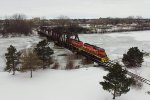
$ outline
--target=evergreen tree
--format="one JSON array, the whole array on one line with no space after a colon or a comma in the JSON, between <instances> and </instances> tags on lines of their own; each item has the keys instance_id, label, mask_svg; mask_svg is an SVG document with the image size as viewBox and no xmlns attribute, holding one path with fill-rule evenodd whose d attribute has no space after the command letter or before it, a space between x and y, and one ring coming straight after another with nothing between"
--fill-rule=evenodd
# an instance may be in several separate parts
<instances>
[{"instance_id":1,"label":"evergreen tree","mask_svg":"<svg viewBox=\"0 0 150 100\"><path fill-rule=\"evenodd\" d=\"M16 68L18 63L19 63L19 59L20 53L18 52L17 51L15 47L11 45L9 46L11 47L7 48L8 53L5 53L6 61L6 66L4 70L9 72L13 71L13 75L15 75L15 71L18 69Z\"/></svg>"},{"instance_id":2,"label":"evergreen tree","mask_svg":"<svg viewBox=\"0 0 150 100\"><path fill-rule=\"evenodd\" d=\"M112 67L108 69L109 71L109 72L106 76L102 77L104 78L104 82L100 82L100 83L103 87L103 89L108 91L112 93L113 94L113 98L114 100L116 96L121 96L121 94L126 93L130 90L129 86L131 85L132 81L132 79L127 77L127 71L123 69L122 69L121 65L119 65L118 63L116 64Z\"/></svg>"},{"instance_id":3,"label":"evergreen tree","mask_svg":"<svg viewBox=\"0 0 150 100\"><path fill-rule=\"evenodd\" d=\"M123 59L122 60L125 65L125 66L130 67L141 67L143 61L143 57L144 53L139 50L138 47L133 47L129 49L126 55L125 53L123 56Z\"/></svg>"},{"instance_id":4,"label":"evergreen tree","mask_svg":"<svg viewBox=\"0 0 150 100\"><path fill-rule=\"evenodd\" d=\"M43 69L47 68L45 67L48 66L53 63L51 55L54 53L53 51L49 46L48 42L46 40L42 40L44 41L39 42L34 50L42 61L43 61Z\"/></svg>"},{"instance_id":5,"label":"evergreen tree","mask_svg":"<svg viewBox=\"0 0 150 100\"><path fill-rule=\"evenodd\" d=\"M30 72L30 76L32 79L32 71L37 70L35 69L39 69L42 64L42 62L39 58L36 53L31 50L28 50L22 54L21 59L22 65L20 69L21 72L25 72L29 70Z\"/></svg>"}]
</instances>

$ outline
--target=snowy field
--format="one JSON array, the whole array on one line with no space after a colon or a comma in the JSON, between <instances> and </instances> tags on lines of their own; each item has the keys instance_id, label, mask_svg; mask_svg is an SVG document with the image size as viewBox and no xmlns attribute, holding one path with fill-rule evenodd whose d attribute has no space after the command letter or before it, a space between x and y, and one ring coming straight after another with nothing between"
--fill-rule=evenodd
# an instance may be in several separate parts
<instances>
[{"instance_id":1,"label":"snowy field","mask_svg":"<svg viewBox=\"0 0 150 100\"><path fill-rule=\"evenodd\" d=\"M50 69L33 72L33 77L31 80L29 77L29 73L18 73L14 76L6 72L2 72L3 67L5 66L5 62L4 55L8 46L11 44L15 46L19 50L30 47L34 44L41 40L37 35L32 37L10 38L0 38L0 70L1 68L0 77L0 100L112 100L112 95L106 91L103 90L101 84L100 86L98 82L103 81L103 76L107 74L107 71L105 71L101 68L96 68L92 67L88 68L82 68L74 70L69 71L63 70L54 70ZM145 31L141 32L135 32L117 33L101 35L99 34L82 34L79 36L81 41L87 42L96 45L105 49L110 59L115 60L122 58L123 53L126 53L129 48L134 46L138 46L142 50L147 51L145 52L150 52L150 31ZM121 97L117 97L116 100L150 100L150 95L146 92L150 91L150 86L143 84L143 89L138 89L132 88L127 94L123 94ZM129 69L134 72L150 80L150 57L144 57L145 61L143 64L142 68L136 69L137 70ZM63 54L65 52L70 52L67 50L62 50L64 49L59 50L55 48L55 55ZM65 63L65 59L59 56L58 56L59 62Z\"/></svg>"}]
</instances>

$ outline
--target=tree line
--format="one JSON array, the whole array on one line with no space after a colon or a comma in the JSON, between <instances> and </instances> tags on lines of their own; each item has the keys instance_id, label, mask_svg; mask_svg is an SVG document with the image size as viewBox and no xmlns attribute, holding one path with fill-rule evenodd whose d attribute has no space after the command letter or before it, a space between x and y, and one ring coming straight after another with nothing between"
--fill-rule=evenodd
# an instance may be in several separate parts
<instances>
[{"instance_id":1,"label":"tree line","mask_svg":"<svg viewBox=\"0 0 150 100\"><path fill-rule=\"evenodd\" d=\"M136 26L132 29L128 29L113 30L109 32L114 32L131 31L146 30L150 30L150 19L145 19L139 16L135 18L132 16L125 18L113 18L109 17L107 18L89 19L70 19L69 17L65 16L60 16L55 19L49 19L42 17L43 18L37 17L29 19L28 19L26 15L22 14L13 14L15 15L5 17L4 20L0 20L0 35L1 33L4 37L8 37L8 35L16 36L25 35L29 35L33 33L33 29L35 29L39 27L40 26L49 26L53 27L55 26L59 27L66 26L80 26L80 24L89 24L94 27L92 28L86 28L82 31L85 33L92 33L95 26L99 25L103 27L99 29L103 30L102 31L101 33L105 33L110 31L107 31L107 25L111 25L128 24L136 24Z\"/></svg>"},{"instance_id":2,"label":"tree line","mask_svg":"<svg viewBox=\"0 0 150 100\"><path fill-rule=\"evenodd\" d=\"M26 35L32 34L33 24L34 23L30 20L27 20L27 17L25 15L21 14L16 14L5 18L5 21L4 19L2 23L1 21L1 25L0 32L4 37L7 37L9 35L15 36Z\"/></svg>"}]
</instances>

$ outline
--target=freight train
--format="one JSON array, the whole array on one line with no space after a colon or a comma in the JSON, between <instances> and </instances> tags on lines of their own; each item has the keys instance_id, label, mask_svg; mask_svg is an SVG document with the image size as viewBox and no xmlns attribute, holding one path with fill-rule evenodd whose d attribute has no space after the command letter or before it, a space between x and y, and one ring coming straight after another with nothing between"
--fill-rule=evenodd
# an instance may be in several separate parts
<instances>
[{"instance_id":1,"label":"freight train","mask_svg":"<svg viewBox=\"0 0 150 100\"><path fill-rule=\"evenodd\" d=\"M68 41L70 45L71 45L79 51L81 51L86 52L86 53L91 55L102 62L104 62L104 63L109 61L109 58L108 58L106 53L104 49L96 46L95 45L87 44L89 43L84 43L81 41L76 40L72 39L69 39Z\"/></svg>"}]
</instances>

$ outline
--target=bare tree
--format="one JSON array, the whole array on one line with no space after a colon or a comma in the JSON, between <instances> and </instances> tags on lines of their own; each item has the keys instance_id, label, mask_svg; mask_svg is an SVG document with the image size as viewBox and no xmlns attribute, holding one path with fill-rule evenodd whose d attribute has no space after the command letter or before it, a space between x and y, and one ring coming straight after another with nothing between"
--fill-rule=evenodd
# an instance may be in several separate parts
<instances>
[{"instance_id":1,"label":"bare tree","mask_svg":"<svg viewBox=\"0 0 150 100\"><path fill-rule=\"evenodd\" d=\"M15 14L10 17L10 18L14 20L20 20L18 21L22 20L26 20L27 16L26 18L26 15L22 14Z\"/></svg>"},{"instance_id":2,"label":"bare tree","mask_svg":"<svg viewBox=\"0 0 150 100\"><path fill-rule=\"evenodd\" d=\"M66 68L66 69L70 70L68 69L74 69L74 56L75 55L72 54L68 55L67 59Z\"/></svg>"},{"instance_id":3,"label":"bare tree","mask_svg":"<svg viewBox=\"0 0 150 100\"><path fill-rule=\"evenodd\" d=\"M86 58L84 58L81 60L81 64L85 65L92 64L93 64L93 61L90 60Z\"/></svg>"},{"instance_id":4,"label":"bare tree","mask_svg":"<svg viewBox=\"0 0 150 100\"><path fill-rule=\"evenodd\" d=\"M70 23L70 18L66 16L62 15L60 16L56 19L56 22L58 26L62 26L62 27L70 25L71 21Z\"/></svg>"},{"instance_id":5,"label":"bare tree","mask_svg":"<svg viewBox=\"0 0 150 100\"><path fill-rule=\"evenodd\" d=\"M40 20L40 26L49 26L50 24L48 20L49 19L44 18L46 17L41 17Z\"/></svg>"},{"instance_id":6,"label":"bare tree","mask_svg":"<svg viewBox=\"0 0 150 100\"><path fill-rule=\"evenodd\" d=\"M29 70L30 72L30 76L32 79L32 71L37 70L35 69L39 69L42 64L42 62L38 57L35 52L32 51L34 50L28 50L22 54L21 59L22 65L20 69L21 72L25 72Z\"/></svg>"}]
</instances>

